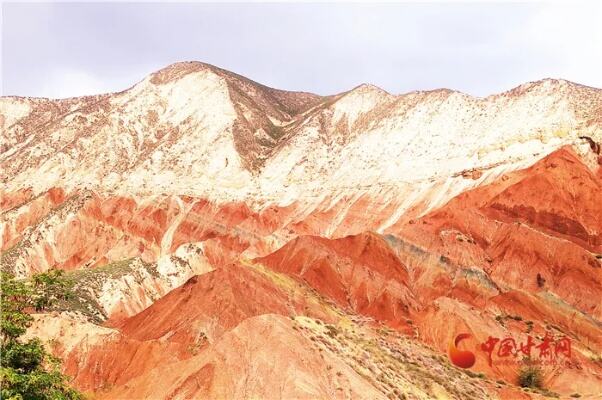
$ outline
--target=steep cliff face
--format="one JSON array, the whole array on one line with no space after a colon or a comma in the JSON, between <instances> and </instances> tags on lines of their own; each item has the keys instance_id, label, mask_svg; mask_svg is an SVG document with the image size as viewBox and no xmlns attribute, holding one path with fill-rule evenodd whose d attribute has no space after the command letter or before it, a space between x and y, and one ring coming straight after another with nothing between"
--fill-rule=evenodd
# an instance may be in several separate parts
<instances>
[{"instance_id":1,"label":"steep cliff face","mask_svg":"<svg viewBox=\"0 0 602 400\"><path fill-rule=\"evenodd\" d=\"M121 93L60 100L0 98L0 229L1 267L23 277L53 268L63 269L77 296L50 314L39 315L31 333L50 339L76 386L101 398L491 398L536 398L541 395L514 387L520 362L491 364L478 346L490 337L540 338L550 335L571 337L573 354L568 365L544 367L545 387L566 396L575 392L591 397L602 391L602 310L599 299L602 288L602 159L600 155L602 91L558 79L527 83L505 93L478 99L449 89L393 95L369 84L330 97L271 89L230 72L202 63L178 63L157 72ZM477 361L468 375L447 362L446 349L459 332L468 333Z\"/></svg>"}]
</instances>

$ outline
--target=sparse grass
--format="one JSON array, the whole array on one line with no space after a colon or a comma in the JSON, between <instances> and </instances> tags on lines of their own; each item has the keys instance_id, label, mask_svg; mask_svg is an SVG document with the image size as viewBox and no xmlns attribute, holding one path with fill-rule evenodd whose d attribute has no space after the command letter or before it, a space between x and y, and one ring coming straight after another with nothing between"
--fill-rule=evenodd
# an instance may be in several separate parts
<instances>
[{"instance_id":1,"label":"sparse grass","mask_svg":"<svg viewBox=\"0 0 602 400\"><path fill-rule=\"evenodd\" d=\"M474 400L482 398L485 394L484 389L467 384L465 376L461 371L450 364L447 359L428 347L412 340L387 327L371 327L354 315L348 314L314 291L305 284L255 263L245 260L243 264L261 273L293 296L303 296L306 302L312 306L307 311L317 306L320 311L329 313L337 323L328 323L303 315L297 315L293 326L309 340L322 356L333 353L379 390L392 398L430 398L437 397L442 389L452 398L470 399ZM485 375L474 374L477 378Z\"/></svg>"},{"instance_id":2,"label":"sparse grass","mask_svg":"<svg viewBox=\"0 0 602 400\"><path fill-rule=\"evenodd\" d=\"M154 276L158 276L155 264L147 264L138 259L131 258L114 262L100 267L84 269L67 272L65 275L65 280L74 294L71 298L57 303L52 308L58 311L74 311L80 313L86 317L92 322L97 323L103 322L107 317L102 307L98 302L96 296L97 291L101 290L107 279L118 279L131 272L137 267L141 267Z\"/></svg>"},{"instance_id":3,"label":"sparse grass","mask_svg":"<svg viewBox=\"0 0 602 400\"><path fill-rule=\"evenodd\" d=\"M501 315L496 315L495 319L500 325L504 326L506 320L513 320L518 322L523 321L523 320L522 316L518 315L514 315L499 314ZM528 321L527 324L531 323L532 325L532 322Z\"/></svg>"},{"instance_id":4,"label":"sparse grass","mask_svg":"<svg viewBox=\"0 0 602 400\"><path fill-rule=\"evenodd\" d=\"M3 272L14 273L14 262L17 257L20 250L23 246L23 241L19 241L19 242L4 251L0 253L0 270ZM9 267L13 265L13 268Z\"/></svg>"},{"instance_id":5,"label":"sparse grass","mask_svg":"<svg viewBox=\"0 0 602 400\"><path fill-rule=\"evenodd\" d=\"M303 297L307 301L306 314L311 309L318 309L335 319L340 318L346 315L334 305L333 302L325 298L314 289L305 284L297 281L291 277L285 274L279 273L259 263L255 263L246 259L241 259L241 264L259 273L267 278L273 283L294 297Z\"/></svg>"},{"instance_id":6,"label":"sparse grass","mask_svg":"<svg viewBox=\"0 0 602 400\"><path fill-rule=\"evenodd\" d=\"M558 398L561 396L558 393L551 391L547 389L533 389L533 391L543 395L547 397Z\"/></svg>"},{"instance_id":7,"label":"sparse grass","mask_svg":"<svg viewBox=\"0 0 602 400\"><path fill-rule=\"evenodd\" d=\"M472 378L478 378L479 376L479 374L468 369L461 370L464 372L464 373Z\"/></svg>"},{"instance_id":8,"label":"sparse grass","mask_svg":"<svg viewBox=\"0 0 602 400\"><path fill-rule=\"evenodd\" d=\"M96 281L100 278L114 278L122 276L131 270L130 266L135 259L130 258L117 261L95 268L84 269L72 271L67 274L67 278L74 282L80 282L83 280L87 281L92 280Z\"/></svg>"},{"instance_id":9,"label":"sparse grass","mask_svg":"<svg viewBox=\"0 0 602 400\"><path fill-rule=\"evenodd\" d=\"M422 344L407 340L407 337L393 330L387 335L382 335L382 330L369 327L348 317L340 319L346 323L328 324L319 324L318 320L304 316L297 316L296 321L299 325L299 331L303 333L322 354L334 353L360 375L370 382L380 391L391 398L399 399L410 398L436 398L444 391L451 398L480 400L484 395L483 389L467 384L465 376L460 370L441 360L445 358Z\"/></svg>"}]
</instances>

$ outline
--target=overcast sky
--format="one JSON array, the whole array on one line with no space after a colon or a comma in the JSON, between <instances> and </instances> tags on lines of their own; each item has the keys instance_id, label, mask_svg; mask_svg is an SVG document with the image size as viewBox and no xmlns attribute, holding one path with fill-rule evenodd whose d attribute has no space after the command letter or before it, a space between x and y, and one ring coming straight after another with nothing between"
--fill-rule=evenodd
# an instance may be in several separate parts
<instances>
[{"instance_id":1,"label":"overcast sky","mask_svg":"<svg viewBox=\"0 0 602 400\"><path fill-rule=\"evenodd\" d=\"M272 87L331 94L350 89L361 83L372 83L394 94L417 90L445 87L480 96L507 90L521 83L547 77L562 78L602 88L602 1L583 3L492 3L312 4L249 3L245 4L167 3L2 3L2 95L64 97L122 90L140 80L149 73L174 62L188 60L204 61L238 73Z\"/></svg>"}]
</instances>

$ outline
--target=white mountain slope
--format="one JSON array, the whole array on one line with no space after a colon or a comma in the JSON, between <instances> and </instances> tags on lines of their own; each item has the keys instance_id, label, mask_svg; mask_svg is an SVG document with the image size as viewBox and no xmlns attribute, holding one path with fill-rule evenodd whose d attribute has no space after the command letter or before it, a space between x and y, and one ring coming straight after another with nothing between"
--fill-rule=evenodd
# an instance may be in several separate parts
<instances>
[{"instance_id":1,"label":"white mountain slope","mask_svg":"<svg viewBox=\"0 0 602 400\"><path fill-rule=\"evenodd\" d=\"M352 190L356 197L364 191L371 198L404 197L393 216L421 202L427 193L429 200L421 211L441 203L465 189L493 178L506 171L528 165L564 144L577 142L579 135L601 140L602 91L557 79L525 84L502 94L479 98L447 90L416 92L395 96L373 86L363 85L340 95L325 97L304 93L273 90L218 68L200 63L177 63L151 75L128 90L119 93L77 99L55 100L6 97L0 100L1 151L0 166L5 192L32 186L37 193L52 187L89 188L106 193L151 194L187 194L219 201L242 200L258 209L270 203L334 201ZM483 170L471 176L477 180L465 178L467 170Z\"/></svg>"}]
</instances>

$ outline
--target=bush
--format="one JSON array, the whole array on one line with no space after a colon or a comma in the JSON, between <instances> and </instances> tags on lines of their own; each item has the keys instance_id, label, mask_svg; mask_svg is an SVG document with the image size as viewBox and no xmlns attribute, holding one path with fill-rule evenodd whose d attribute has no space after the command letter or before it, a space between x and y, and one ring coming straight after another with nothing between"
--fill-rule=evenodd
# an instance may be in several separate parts
<instances>
[{"instance_id":1,"label":"bush","mask_svg":"<svg viewBox=\"0 0 602 400\"><path fill-rule=\"evenodd\" d=\"M542 384L542 376L541 369L536 366L527 366L522 368L519 372L519 386L526 388L536 388L540 389Z\"/></svg>"},{"instance_id":2,"label":"bush","mask_svg":"<svg viewBox=\"0 0 602 400\"><path fill-rule=\"evenodd\" d=\"M328 324L327 323L326 328L327 332L325 333L329 336L333 338L337 336L338 334L338 330L335 326Z\"/></svg>"},{"instance_id":3,"label":"bush","mask_svg":"<svg viewBox=\"0 0 602 400\"><path fill-rule=\"evenodd\" d=\"M76 400L82 399L82 395L67 385L67 378L60 371L59 360L46 352L40 340L35 338L24 342L21 337L30 325L33 319L29 313L30 310L42 311L56 300L68 297L67 285L62 278L62 270L53 272L36 275L31 281L17 280L12 275L5 273L0 273L0 291L2 311L0 315L0 379L1 385L0 398L8 400Z\"/></svg>"}]
</instances>

